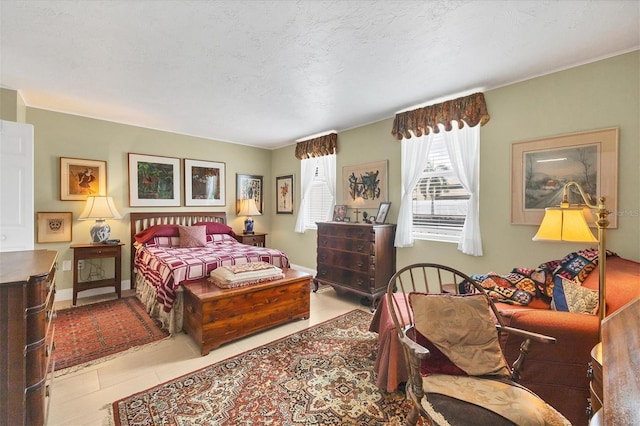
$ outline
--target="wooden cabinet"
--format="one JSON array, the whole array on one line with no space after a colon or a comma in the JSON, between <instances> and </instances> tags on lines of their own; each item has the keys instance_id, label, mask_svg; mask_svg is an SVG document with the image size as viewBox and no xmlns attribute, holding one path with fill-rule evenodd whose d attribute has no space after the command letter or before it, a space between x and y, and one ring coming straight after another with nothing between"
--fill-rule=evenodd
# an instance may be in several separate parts
<instances>
[{"instance_id":1,"label":"wooden cabinet","mask_svg":"<svg viewBox=\"0 0 640 426\"><path fill-rule=\"evenodd\" d=\"M252 234L243 234L245 233L236 234L235 237L237 241L244 244L262 247L266 247L266 233L261 233L257 232Z\"/></svg>"},{"instance_id":2,"label":"wooden cabinet","mask_svg":"<svg viewBox=\"0 0 640 426\"><path fill-rule=\"evenodd\" d=\"M373 312L379 299L385 292L389 280L396 270L396 251L394 245L396 224L374 224L330 222L317 223L317 274L315 278L315 291L320 283L330 285L338 292L346 291L366 297L369 301Z\"/></svg>"},{"instance_id":3,"label":"wooden cabinet","mask_svg":"<svg viewBox=\"0 0 640 426\"><path fill-rule=\"evenodd\" d=\"M0 253L0 424L15 425L41 425L46 423L51 382L54 368L54 333L55 263L57 255L55 251L37 250L33 251L5 252Z\"/></svg>"},{"instance_id":4,"label":"wooden cabinet","mask_svg":"<svg viewBox=\"0 0 640 426\"><path fill-rule=\"evenodd\" d=\"M82 291L90 289L106 287L114 287L118 298L121 298L121 247L125 244L121 243L111 245L99 243L100 244L75 244L70 246L74 251L73 278L73 298L72 302L75 307L77 300L77 294ZM102 276L94 277L90 270L88 277L85 281L80 281L79 272L79 262L84 260L95 259L103 259L107 258L114 258L114 278L105 278Z\"/></svg>"}]
</instances>

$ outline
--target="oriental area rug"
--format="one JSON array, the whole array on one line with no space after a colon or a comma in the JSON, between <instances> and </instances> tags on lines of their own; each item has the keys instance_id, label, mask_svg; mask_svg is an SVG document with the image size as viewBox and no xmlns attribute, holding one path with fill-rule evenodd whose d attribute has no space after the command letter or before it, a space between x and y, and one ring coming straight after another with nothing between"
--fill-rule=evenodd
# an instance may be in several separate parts
<instances>
[{"instance_id":1,"label":"oriental area rug","mask_svg":"<svg viewBox=\"0 0 640 426\"><path fill-rule=\"evenodd\" d=\"M368 331L372 315L358 309L344 315L196 371L112 403L109 421L118 426L131 425L402 425L410 407L402 392L388 393L377 388L374 364L377 347L377 335Z\"/></svg>"},{"instance_id":2,"label":"oriental area rug","mask_svg":"<svg viewBox=\"0 0 640 426\"><path fill-rule=\"evenodd\" d=\"M101 361L106 357L137 347L160 340L168 336L168 331L161 329L159 323L148 315L143 305L136 296L132 296L97 303L74 307L57 311L57 316L55 322L55 368L59 375L69 371L73 367L79 367Z\"/></svg>"}]
</instances>

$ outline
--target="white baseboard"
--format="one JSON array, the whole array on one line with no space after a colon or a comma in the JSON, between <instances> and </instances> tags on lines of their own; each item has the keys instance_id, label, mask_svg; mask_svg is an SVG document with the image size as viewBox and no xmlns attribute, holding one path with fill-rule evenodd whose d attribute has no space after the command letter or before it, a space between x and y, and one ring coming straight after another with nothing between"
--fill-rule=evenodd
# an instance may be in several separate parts
<instances>
[{"instance_id":1,"label":"white baseboard","mask_svg":"<svg viewBox=\"0 0 640 426\"><path fill-rule=\"evenodd\" d=\"M315 269L312 269L301 266L302 265L291 264L291 268L303 272L307 273L315 277L315 276L317 272Z\"/></svg>"},{"instance_id":2,"label":"white baseboard","mask_svg":"<svg viewBox=\"0 0 640 426\"><path fill-rule=\"evenodd\" d=\"M113 287L103 287L105 288L100 288L85 290L78 294L78 297L86 297L99 295L103 294L114 293ZM56 289L56 294L55 298L57 302L58 301L72 300L73 296L73 288L66 288L64 289ZM123 280L121 283L121 291L127 290L131 289L131 280Z\"/></svg>"}]
</instances>

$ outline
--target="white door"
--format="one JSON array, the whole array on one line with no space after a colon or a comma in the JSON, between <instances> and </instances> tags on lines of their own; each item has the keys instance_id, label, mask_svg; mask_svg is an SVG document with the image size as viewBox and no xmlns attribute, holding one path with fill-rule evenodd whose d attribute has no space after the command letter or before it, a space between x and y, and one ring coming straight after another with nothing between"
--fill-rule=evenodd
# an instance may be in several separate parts
<instances>
[{"instance_id":1,"label":"white door","mask_svg":"<svg viewBox=\"0 0 640 426\"><path fill-rule=\"evenodd\" d=\"M34 250L34 186L33 125L0 120L0 251Z\"/></svg>"}]
</instances>

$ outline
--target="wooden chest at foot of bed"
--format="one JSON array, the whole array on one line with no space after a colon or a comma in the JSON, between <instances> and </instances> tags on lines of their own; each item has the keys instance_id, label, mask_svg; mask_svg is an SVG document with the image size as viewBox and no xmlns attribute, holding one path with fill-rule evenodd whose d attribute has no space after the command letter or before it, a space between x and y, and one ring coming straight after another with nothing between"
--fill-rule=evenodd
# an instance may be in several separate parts
<instances>
[{"instance_id":1,"label":"wooden chest at foot of bed","mask_svg":"<svg viewBox=\"0 0 640 426\"><path fill-rule=\"evenodd\" d=\"M310 291L311 275L288 268L283 279L223 290L205 279L184 285L184 308L183 313L184 329L200 347L203 356L223 344L295 319L308 318L310 310Z\"/></svg>"}]
</instances>

